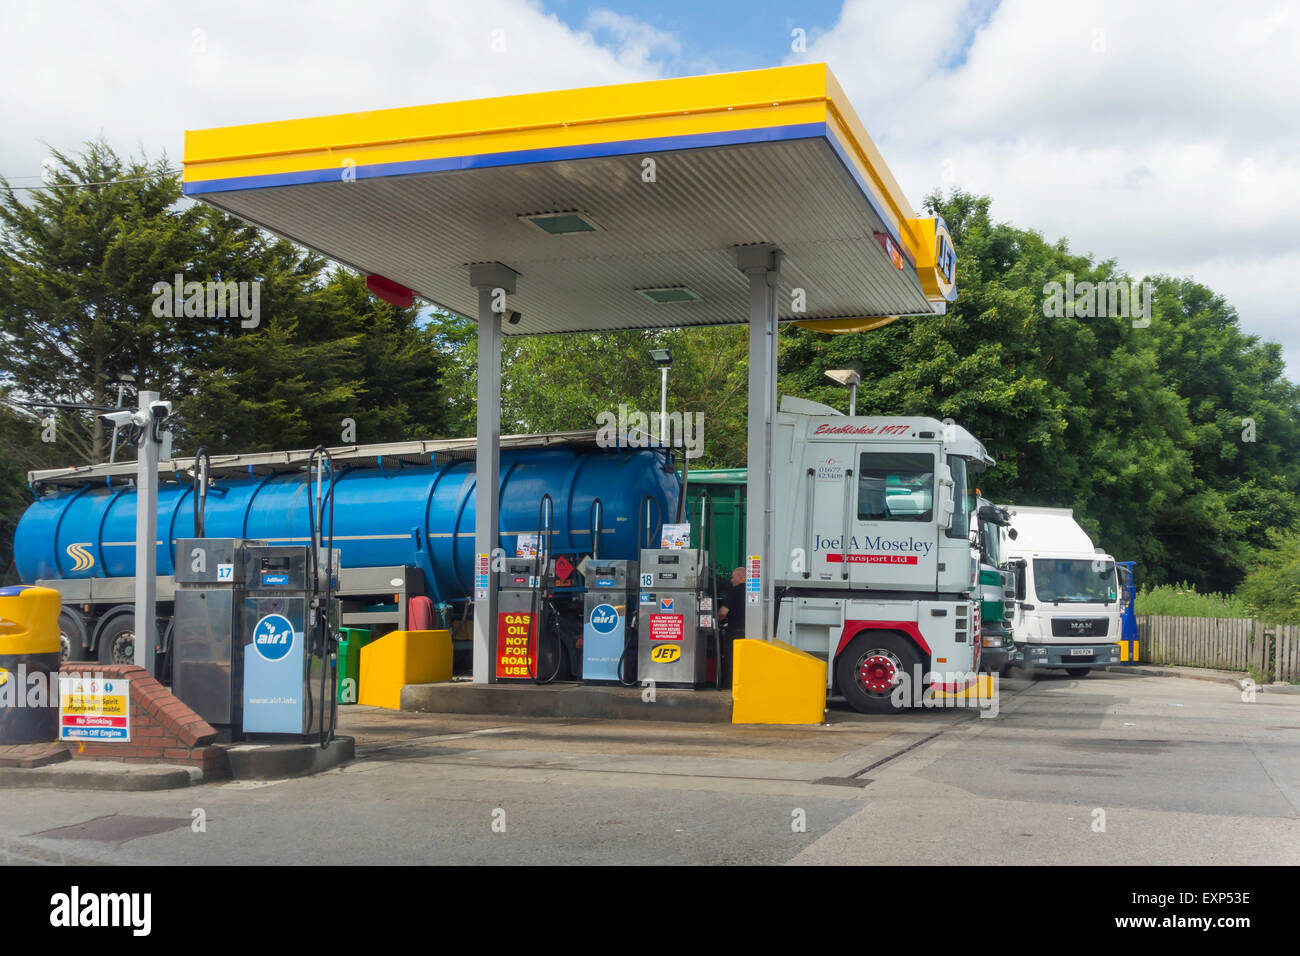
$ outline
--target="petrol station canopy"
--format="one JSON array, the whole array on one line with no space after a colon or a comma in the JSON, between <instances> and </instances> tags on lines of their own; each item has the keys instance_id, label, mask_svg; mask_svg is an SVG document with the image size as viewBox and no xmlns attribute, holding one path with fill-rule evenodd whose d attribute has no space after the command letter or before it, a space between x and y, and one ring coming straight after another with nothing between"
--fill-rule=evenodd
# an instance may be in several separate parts
<instances>
[{"instance_id":1,"label":"petrol station canopy","mask_svg":"<svg viewBox=\"0 0 1300 956\"><path fill-rule=\"evenodd\" d=\"M736 267L735 248L767 243L781 251L777 320L821 320L827 330L867 328L895 315L940 312L955 296L953 247L941 220L916 216L827 66L813 65L477 100L194 131L186 133L183 192L366 273L374 290L396 302L413 295L476 320L479 302L467 266L498 261L521 276L509 307L520 316L500 329L506 335L747 323L746 276Z\"/></svg>"}]
</instances>

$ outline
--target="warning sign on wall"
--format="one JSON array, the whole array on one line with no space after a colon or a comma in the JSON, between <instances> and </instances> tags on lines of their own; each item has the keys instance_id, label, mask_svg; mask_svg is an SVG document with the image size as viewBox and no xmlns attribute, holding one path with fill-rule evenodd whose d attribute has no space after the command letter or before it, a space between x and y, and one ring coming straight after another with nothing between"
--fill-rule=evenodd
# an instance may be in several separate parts
<instances>
[{"instance_id":1,"label":"warning sign on wall","mask_svg":"<svg viewBox=\"0 0 1300 956\"><path fill-rule=\"evenodd\" d=\"M130 741L129 680L74 677L60 677L60 740Z\"/></svg>"},{"instance_id":2,"label":"warning sign on wall","mask_svg":"<svg viewBox=\"0 0 1300 956\"><path fill-rule=\"evenodd\" d=\"M684 639L684 616L675 614L650 614L649 619L649 639L653 641L670 640L680 641Z\"/></svg>"},{"instance_id":3,"label":"warning sign on wall","mask_svg":"<svg viewBox=\"0 0 1300 956\"><path fill-rule=\"evenodd\" d=\"M497 659L496 674L497 678L529 679L533 676L535 668L533 661L535 637L531 613L499 612L497 624Z\"/></svg>"}]
</instances>

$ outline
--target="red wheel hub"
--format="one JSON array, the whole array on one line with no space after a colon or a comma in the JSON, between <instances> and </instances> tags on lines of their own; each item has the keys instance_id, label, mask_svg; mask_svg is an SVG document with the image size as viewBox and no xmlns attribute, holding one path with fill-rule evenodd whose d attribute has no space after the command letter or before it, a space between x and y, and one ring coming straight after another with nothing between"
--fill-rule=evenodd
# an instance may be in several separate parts
<instances>
[{"instance_id":1,"label":"red wheel hub","mask_svg":"<svg viewBox=\"0 0 1300 956\"><path fill-rule=\"evenodd\" d=\"M865 658L859 666L859 681L866 690L877 693L888 691L895 685L897 677L897 670L894 662L887 657L878 654L874 654Z\"/></svg>"}]
</instances>

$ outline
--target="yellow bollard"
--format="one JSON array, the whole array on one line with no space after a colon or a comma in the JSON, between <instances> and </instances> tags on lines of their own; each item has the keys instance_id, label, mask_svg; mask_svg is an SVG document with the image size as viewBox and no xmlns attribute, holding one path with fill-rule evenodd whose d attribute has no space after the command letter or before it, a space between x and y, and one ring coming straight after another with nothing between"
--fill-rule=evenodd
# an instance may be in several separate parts
<instances>
[{"instance_id":1,"label":"yellow bollard","mask_svg":"<svg viewBox=\"0 0 1300 956\"><path fill-rule=\"evenodd\" d=\"M51 589L25 586L0 588L0 746L52 742L58 739L60 640L58 620L61 606L59 593Z\"/></svg>"}]
</instances>

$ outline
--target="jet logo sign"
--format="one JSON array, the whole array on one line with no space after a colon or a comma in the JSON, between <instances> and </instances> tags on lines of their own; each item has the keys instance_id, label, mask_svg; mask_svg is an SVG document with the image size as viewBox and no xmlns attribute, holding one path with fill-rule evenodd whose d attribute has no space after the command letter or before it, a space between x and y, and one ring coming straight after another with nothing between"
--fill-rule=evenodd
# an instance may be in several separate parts
<instances>
[{"instance_id":1,"label":"jet logo sign","mask_svg":"<svg viewBox=\"0 0 1300 956\"><path fill-rule=\"evenodd\" d=\"M295 636L293 626L287 618L279 614L271 614L260 619L254 628L253 637L253 644L260 657L271 662L277 662L285 658L293 648Z\"/></svg>"},{"instance_id":2,"label":"jet logo sign","mask_svg":"<svg viewBox=\"0 0 1300 956\"><path fill-rule=\"evenodd\" d=\"M673 612L675 599L671 598L660 598L660 608L661 612Z\"/></svg>"}]
</instances>

